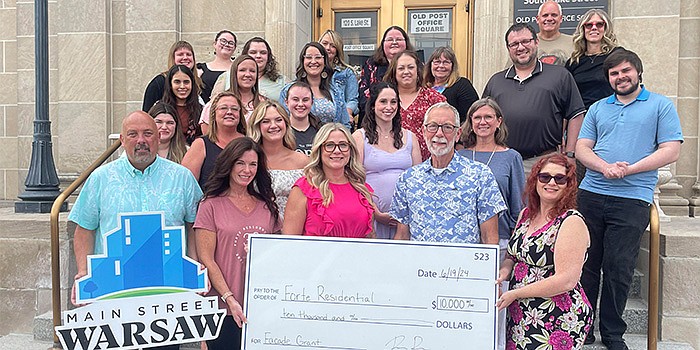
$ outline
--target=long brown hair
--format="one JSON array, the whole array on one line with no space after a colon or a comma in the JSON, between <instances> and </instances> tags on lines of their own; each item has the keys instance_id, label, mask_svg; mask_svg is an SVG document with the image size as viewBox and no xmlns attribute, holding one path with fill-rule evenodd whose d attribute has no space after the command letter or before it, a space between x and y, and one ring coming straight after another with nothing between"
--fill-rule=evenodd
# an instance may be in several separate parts
<instances>
[{"instance_id":1,"label":"long brown hair","mask_svg":"<svg viewBox=\"0 0 700 350\"><path fill-rule=\"evenodd\" d=\"M264 39L260 37L253 37L246 42L243 47L242 52L247 55L250 47L253 42L263 43L266 47L268 55L268 59L266 64L263 70L262 75L274 82L279 79L280 75L277 65L276 59L272 52L271 48L268 42Z\"/></svg>"},{"instance_id":2,"label":"long brown hair","mask_svg":"<svg viewBox=\"0 0 700 350\"><path fill-rule=\"evenodd\" d=\"M257 106L260 101L259 89L258 80L258 67L256 62L253 57L246 54L242 54L233 61L229 72L230 80L229 89L227 90L232 92L242 101L240 90L237 77L237 70L240 65L246 60L250 60L254 63L256 72L255 77L255 83L251 89L253 96L253 109ZM242 105L241 108L249 112L248 107Z\"/></svg>"},{"instance_id":3,"label":"long brown hair","mask_svg":"<svg viewBox=\"0 0 700 350\"><path fill-rule=\"evenodd\" d=\"M556 164L564 167L566 170L567 183L564 189L561 197L553 208L547 213L550 219L554 218L561 214L568 209L577 209L576 198L577 190L576 165L568 160L566 156L560 153L553 153L542 158L534 165L527 179L524 193L528 200L527 205L530 218L535 217L539 212L541 204L539 195L537 192L537 185L538 181L537 177L543 167L547 164Z\"/></svg>"},{"instance_id":4,"label":"long brown hair","mask_svg":"<svg viewBox=\"0 0 700 350\"><path fill-rule=\"evenodd\" d=\"M424 69L422 61L419 58L416 52L411 50L406 50L396 55L392 60L383 79L386 82L398 87L398 81L396 77L398 63L398 59L404 56L408 56L414 59L416 63L417 75L416 80L417 90L424 86L423 75L423 69Z\"/></svg>"},{"instance_id":5,"label":"long brown hair","mask_svg":"<svg viewBox=\"0 0 700 350\"><path fill-rule=\"evenodd\" d=\"M180 164L187 150L184 138L180 125L180 121L177 115L176 108L161 101L157 101L150 109L147 113L154 119L161 114L166 114L171 116L175 123L175 127L174 134L170 140L169 148L168 150L167 159Z\"/></svg>"},{"instance_id":6,"label":"long brown hair","mask_svg":"<svg viewBox=\"0 0 700 350\"><path fill-rule=\"evenodd\" d=\"M230 188L230 178L232 169L235 163L242 157L245 152L252 150L257 154L258 158L257 170L254 179L247 185L247 192L254 197L264 202L271 214L275 223L279 220L279 210L275 200L275 195L272 189L272 180L267 168L265 155L260 146L251 139L247 137L241 137L230 142L219 155L215 162L214 169L205 184L204 189L204 199L221 196L225 194Z\"/></svg>"},{"instance_id":7,"label":"long brown hair","mask_svg":"<svg viewBox=\"0 0 700 350\"><path fill-rule=\"evenodd\" d=\"M386 82L378 82L370 86L370 94L365 109L365 116L362 121L362 127L364 130L369 144L377 144L379 140L378 136L376 118L375 105L379 95L384 89L389 89L395 92L397 101L397 108L394 116L391 122L391 131L393 138L393 145L396 149L400 149L403 147L403 143L401 127L401 109L400 100L397 88Z\"/></svg>"}]
</instances>

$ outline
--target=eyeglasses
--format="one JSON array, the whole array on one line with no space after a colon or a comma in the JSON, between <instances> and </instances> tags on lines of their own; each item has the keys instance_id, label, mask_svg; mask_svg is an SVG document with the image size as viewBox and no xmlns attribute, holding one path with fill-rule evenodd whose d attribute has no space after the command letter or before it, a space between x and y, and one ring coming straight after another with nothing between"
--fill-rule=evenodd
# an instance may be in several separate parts
<instances>
[{"instance_id":1,"label":"eyeglasses","mask_svg":"<svg viewBox=\"0 0 700 350\"><path fill-rule=\"evenodd\" d=\"M236 46L236 42L234 41L229 41L224 38L221 38L217 41L223 46L234 47Z\"/></svg>"},{"instance_id":2,"label":"eyeglasses","mask_svg":"<svg viewBox=\"0 0 700 350\"><path fill-rule=\"evenodd\" d=\"M225 105L217 107L217 111L226 112L230 111L235 112L236 112L240 111L240 107L236 106L228 106Z\"/></svg>"},{"instance_id":3,"label":"eyeglasses","mask_svg":"<svg viewBox=\"0 0 700 350\"><path fill-rule=\"evenodd\" d=\"M320 55L315 56L309 55L304 55L303 58L312 61L319 60L323 60L324 58L324 56Z\"/></svg>"},{"instance_id":4,"label":"eyeglasses","mask_svg":"<svg viewBox=\"0 0 700 350\"><path fill-rule=\"evenodd\" d=\"M427 131L431 133L435 133L441 128L444 134L451 134L456 130L456 126L451 124L444 124L428 123L430 124L425 124L424 126L426 130Z\"/></svg>"},{"instance_id":5,"label":"eyeglasses","mask_svg":"<svg viewBox=\"0 0 700 350\"><path fill-rule=\"evenodd\" d=\"M493 122L496 118L496 117L497 116L488 114L483 116L478 115L476 116L472 116L472 119L474 123L478 123L482 121L489 123Z\"/></svg>"},{"instance_id":6,"label":"eyeglasses","mask_svg":"<svg viewBox=\"0 0 700 350\"><path fill-rule=\"evenodd\" d=\"M330 153L334 152L336 148L340 150L341 152L345 152L349 150L350 146L350 144L346 142L335 143L331 142L328 142L323 144L323 148L326 152Z\"/></svg>"},{"instance_id":7,"label":"eyeglasses","mask_svg":"<svg viewBox=\"0 0 700 350\"><path fill-rule=\"evenodd\" d=\"M527 47L536 39L532 38L529 38L531 39L527 39L510 43L507 44L508 48L512 49L516 49L519 45L524 45L522 46Z\"/></svg>"},{"instance_id":8,"label":"eyeglasses","mask_svg":"<svg viewBox=\"0 0 700 350\"><path fill-rule=\"evenodd\" d=\"M396 43L404 42L406 40L403 38L385 38L385 42L389 42Z\"/></svg>"},{"instance_id":9,"label":"eyeglasses","mask_svg":"<svg viewBox=\"0 0 700 350\"><path fill-rule=\"evenodd\" d=\"M584 24L584 28L588 30L590 30L595 26L598 30L605 28L605 22L589 22Z\"/></svg>"},{"instance_id":10,"label":"eyeglasses","mask_svg":"<svg viewBox=\"0 0 700 350\"><path fill-rule=\"evenodd\" d=\"M442 65L447 66L452 65L452 61L448 60L433 60L431 64L434 66L438 66Z\"/></svg>"},{"instance_id":11,"label":"eyeglasses","mask_svg":"<svg viewBox=\"0 0 700 350\"><path fill-rule=\"evenodd\" d=\"M549 173L540 173L536 175L539 182L545 184L549 183L553 178L555 182L555 183L559 185L564 185L568 182L568 178L567 176L562 174L552 175Z\"/></svg>"}]
</instances>

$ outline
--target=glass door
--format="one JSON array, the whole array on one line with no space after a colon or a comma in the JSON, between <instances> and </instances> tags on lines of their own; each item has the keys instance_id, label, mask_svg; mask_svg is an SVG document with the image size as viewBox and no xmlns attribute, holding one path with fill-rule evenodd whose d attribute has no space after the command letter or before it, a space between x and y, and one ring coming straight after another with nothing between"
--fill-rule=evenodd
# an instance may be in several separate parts
<instances>
[{"instance_id":1,"label":"glass door","mask_svg":"<svg viewBox=\"0 0 700 350\"><path fill-rule=\"evenodd\" d=\"M337 31L344 38L344 50L350 63L354 65L359 65L372 54L381 39L384 29L392 25L398 25L406 30L420 56L425 60L439 46L450 46L454 49L460 66L461 74L470 78L472 73L473 17L470 10L473 0L321 0L317 3L318 7L314 40L326 29L331 28Z\"/></svg>"}]
</instances>

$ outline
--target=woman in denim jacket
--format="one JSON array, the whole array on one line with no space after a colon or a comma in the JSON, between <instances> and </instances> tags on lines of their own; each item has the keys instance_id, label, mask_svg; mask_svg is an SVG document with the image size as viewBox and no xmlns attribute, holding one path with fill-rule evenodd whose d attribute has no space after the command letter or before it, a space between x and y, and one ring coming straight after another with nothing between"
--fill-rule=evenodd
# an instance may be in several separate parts
<instances>
[{"instance_id":1,"label":"woman in denim jacket","mask_svg":"<svg viewBox=\"0 0 700 350\"><path fill-rule=\"evenodd\" d=\"M346 104L345 93L344 89L332 83L334 71L329 62L328 55L325 49L318 42L309 42L303 48L300 53L299 60L296 71L296 75L297 81L302 81L310 85L314 96L311 113L320 119L322 123L329 123L334 122L341 123L350 130L351 128L351 122ZM289 110L285 103L291 83L284 86L280 94L280 100L286 110Z\"/></svg>"},{"instance_id":2,"label":"woman in denim jacket","mask_svg":"<svg viewBox=\"0 0 700 350\"><path fill-rule=\"evenodd\" d=\"M358 79L356 74L349 64L345 62L345 55L343 49L343 39L338 33L332 30L327 30L321 35L319 42L326 50L331 65L334 69L332 83L337 90L344 90L346 106L350 119L353 120L353 116L359 114L358 103Z\"/></svg>"}]
</instances>

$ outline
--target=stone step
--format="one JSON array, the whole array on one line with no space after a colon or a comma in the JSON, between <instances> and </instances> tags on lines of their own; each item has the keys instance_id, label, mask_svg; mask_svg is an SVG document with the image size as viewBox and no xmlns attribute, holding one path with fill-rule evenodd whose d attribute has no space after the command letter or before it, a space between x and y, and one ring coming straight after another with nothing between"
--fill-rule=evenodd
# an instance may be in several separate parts
<instances>
[{"instance_id":1,"label":"stone step","mask_svg":"<svg viewBox=\"0 0 700 350\"><path fill-rule=\"evenodd\" d=\"M647 334L648 318L648 308L647 304L644 300L637 298L628 299L625 311L623 314L623 318L627 324L627 334ZM597 330L599 329L598 318L597 316L593 326Z\"/></svg>"},{"instance_id":2,"label":"stone step","mask_svg":"<svg viewBox=\"0 0 700 350\"><path fill-rule=\"evenodd\" d=\"M32 326L34 317L51 310L51 291L50 214L14 214L14 207L0 207L0 256L4 257L0 261L0 336L12 333L30 333L34 330ZM59 226L59 236L61 240L59 247L61 254L61 269L63 296L67 295L68 287L72 280L68 278L70 244L68 240L66 218L68 214L64 213L60 215Z\"/></svg>"},{"instance_id":3,"label":"stone step","mask_svg":"<svg viewBox=\"0 0 700 350\"><path fill-rule=\"evenodd\" d=\"M52 340L46 341L35 340L32 335L26 334L8 334L10 335L0 337L0 350L15 350L19 349L26 350L44 350L49 349L53 345ZM625 339L630 350L646 350L647 339L645 335L626 335ZM663 341L658 343L658 350L697 350L687 344L674 342ZM584 350L606 350L604 345L599 341L593 344L584 346ZM181 346L181 349L199 349L198 344L186 344Z\"/></svg>"},{"instance_id":4,"label":"stone step","mask_svg":"<svg viewBox=\"0 0 700 350\"><path fill-rule=\"evenodd\" d=\"M626 334L624 337L627 345L630 350L647 350L647 335L631 334ZM691 345L684 343L665 341L657 342L657 350L696 350ZM594 344L586 345L584 346L584 350L607 350L600 340L600 335L596 333L597 340Z\"/></svg>"}]
</instances>

